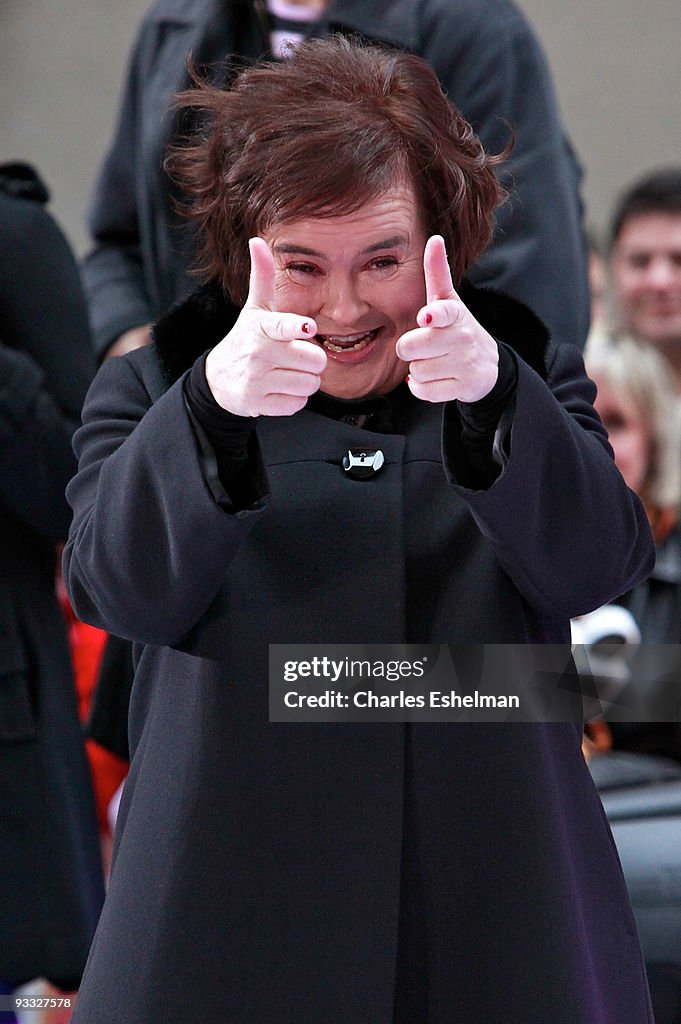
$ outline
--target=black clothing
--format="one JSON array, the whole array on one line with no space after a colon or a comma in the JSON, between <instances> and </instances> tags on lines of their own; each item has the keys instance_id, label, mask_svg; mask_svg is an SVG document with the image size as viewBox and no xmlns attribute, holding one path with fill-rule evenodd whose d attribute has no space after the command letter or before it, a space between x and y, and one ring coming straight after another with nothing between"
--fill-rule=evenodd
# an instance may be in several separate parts
<instances>
[{"instance_id":1,"label":"black clothing","mask_svg":"<svg viewBox=\"0 0 681 1024\"><path fill-rule=\"evenodd\" d=\"M205 357L197 361L185 380L185 393L190 411L203 429L214 450L218 462L220 478L226 489L246 466L248 458L248 444L257 422L256 418L238 416L222 409L213 396L205 377ZM500 418L511 399L517 383L517 370L514 358L505 346L500 346L499 375L493 390L483 399L474 403L457 403L462 425L461 438L470 461L475 464L481 483L493 480L499 469L493 458L493 441ZM407 385L403 383L388 396L360 400L343 400L319 392L311 396L306 407L310 410L371 432L404 433L407 409L412 400Z\"/></svg>"},{"instance_id":2,"label":"black clothing","mask_svg":"<svg viewBox=\"0 0 681 1024\"><path fill-rule=\"evenodd\" d=\"M75 515L64 568L78 614L135 641L136 671L130 713L131 769L122 800L110 889L75 1012L74 1024L192 1024L213 1019L238 1024L394 1024L396 1005L427 1000L427 1024L542 1023L651 1022L641 956L614 845L581 752L581 729L578 725L394 724L286 724L268 722L268 644L569 642L568 619L634 585L652 566L652 543L643 507L622 482L591 402L594 394L576 349L549 344L538 320L511 301L470 292L465 300L476 318L515 352L518 386L498 425L501 472L489 488L469 489L457 404L404 403L404 433L375 433L305 408L292 417L260 417L249 449L248 474L257 500L229 513L210 461L211 445L187 407L184 384L197 358L226 334L238 313L210 288L157 324L155 344L104 364L91 390L77 441L81 470L68 489ZM371 481L353 481L340 465L347 448L380 444L386 463ZM412 953L424 990L404 991Z\"/></svg>"},{"instance_id":3,"label":"black clothing","mask_svg":"<svg viewBox=\"0 0 681 1024\"><path fill-rule=\"evenodd\" d=\"M103 900L103 877L93 796L80 728L66 629L55 593L56 548L67 535L70 513L63 492L76 467L70 441L94 367L85 306L74 261L63 235L43 206L48 190L25 164L0 166L0 879L0 978L18 984L43 975L69 990L77 987Z\"/></svg>"},{"instance_id":4,"label":"black clothing","mask_svg":"<svg viewBox=\"0 0 681 1024\"><path fill-rule=\"evenodd\" d=\"M648 696L652 707L659 698L659 690L654 680L661 679L667 693L670 680L681 681L681 532L678 526L657 546L655 566L649 577L617 601L630 611L640 629L643 646L630 664L632 679L630 686L640 700ZM681 762L681 725L678 721L633 723L611 721L610 725L614 747L618 750L668 757Z\"/></svg>"}]
</instances>

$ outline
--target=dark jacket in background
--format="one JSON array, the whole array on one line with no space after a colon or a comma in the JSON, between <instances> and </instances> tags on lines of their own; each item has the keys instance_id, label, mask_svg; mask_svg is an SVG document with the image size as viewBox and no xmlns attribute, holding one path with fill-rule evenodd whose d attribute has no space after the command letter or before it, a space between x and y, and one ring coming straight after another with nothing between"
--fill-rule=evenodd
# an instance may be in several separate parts
<instances>
[{"instance_id":1,"label":"dark jacket in background","mask_svg":"<svg viewBox=\"0 0 681 1024\"><path fill-rule=\"evenodd\" d=\"M336 0L314 32L341 30L412 51L430 63L450 97L471 122L488 151L502 151L515 131L515 148L503 171L503 179L514 195L500 213L495 241L471 276L474 283L490 284L531 306L550 327L554 339L584 346L589 320L589 302L579 194L580 171L563 131L551 78L539 43L520 10L507 0ZM84 275L99 356L127 329L154 321L195 286L186 274L191 255L191 230L172 208L173 190L161 168L164 154L176 121L166 112L173 94L188 85L186 55L190 49L197 66L219 62L232 52L252 59L266 51L266 34L250 0L159 0L145 17L134 50L116 133L96 186L90 220L96 247L86 262Z\"/></svg>"},{"instance_id":2,"label":"dark jacket in background","mask_svg":"<svg viewBox=\"0 0 681 1024\"><path fill-rule=\"evenodd\" d=\"M646 699L651 707L669 708L670 683L677 694L681 687L681 530L678 526L657 546L655 566L649 577L616 602L628 608L640 629L642 644L630 663L632 680L629 686L644 707ZM661 722L610 722L615 749L669 757L681 762L681 722L668 720ZM621 696L626 707L627 690Z\"/></svg>"},{"instance_id":3,"label":"dark jacket in background","mask_svg":"<svg viewBox=\"0 0 681 1024\"><path fill-rule=\"evenodd\" d=\"M67 535L71 515L63 493L75 467L71 439L94 368L86 309L75 264L63 235L43 206L48 192L30 169L22 165L0 166L0 978L17 983L43 975L71 990L78 984L104 896L99 840L89 773L77 712L76 697L64 620L55 596L56 547Z\"/></svg>"},{"instance_id":4,"label":"dark jacket in background","mask_svg":"<svg viewBox=\"0 0 681 1024\"><path fill-rule=\"evenodd\" d=\"M285 724L268 722L268 643L569 643L568 617L611 599L651 569L652 542L644 510L617 473L577 350L549 344L534 316L467 289L463 298L485 327L517 350L518 388L500 423L502 472L487 489L470 489L456 402L445 406L410 399L402 433L373 433L306 408L292 417L260 417L250 459L261 499L235 513L215 477L209 443L196 432L184 398L184 378L197 357L226 334L237 312L208 289L157 325L156 344L104 364L89 394L77 443L81 467L68 492L76 514L64 562L74 606L83 618L135 641L136 673L131 705L131 769L122 800L109 893L75 1011L77 1024L204 1024L396 1024L530 1024L651 1024L642 959L614 844L581 752L581 724ZM369 481L353 481L340 466L347 448L381 447L386 465Z\"/></svg>"}]
</instances>

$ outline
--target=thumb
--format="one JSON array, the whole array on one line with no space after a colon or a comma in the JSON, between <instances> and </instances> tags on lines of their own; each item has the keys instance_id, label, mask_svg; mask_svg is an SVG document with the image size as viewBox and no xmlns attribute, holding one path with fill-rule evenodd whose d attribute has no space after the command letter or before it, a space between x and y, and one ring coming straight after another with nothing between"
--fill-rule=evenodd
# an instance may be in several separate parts
<instances>
[{"instance_id":1,"label":"thumb","mask_svg":"<svg viewBox=\"0 0 681 1024\"><path fill-rule=\"evenodd\" d=\"M245 308L274 311L276 307L275 274L275 265L273 256L269 247L264 239L257 236L249 239L249 248L251 265L248 296L245 304Z\"/></svg>"},{"instance_id":2,"label":"thumb","mask_svg":"<svg viewBox=\"0 0 681 1024\"><path fill-rule=\"evenodd\" d=\"M439 235L433 235L427 241L424 252L424 272L426 291L426 303L444 299L457 299L458 296L454 288L443 237Z\"/></svg>"}]
</instances>

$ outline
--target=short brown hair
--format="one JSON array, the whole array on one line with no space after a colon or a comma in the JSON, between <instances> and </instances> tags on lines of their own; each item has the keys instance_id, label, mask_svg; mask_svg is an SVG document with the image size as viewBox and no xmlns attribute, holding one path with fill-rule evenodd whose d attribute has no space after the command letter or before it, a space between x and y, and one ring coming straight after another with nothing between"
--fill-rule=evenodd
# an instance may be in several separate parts
<instances>
[{"instance_id":1,"label":"short brown hair","mask_svg":"<svg viewBox=\"0 0 681 1024\"><path fill-rule=\"evenodd\" d=\"M654 170L631 184L620 197L612 214L609 237L609 249L612 251L626 223L630 218L654 214L667 214L673 216L681 215L681 166L673 166Z\"/></svg>"},{"instance_id":2,"label":"short brown hair","mask_svg":"<svg viewBox=\"0 0 681 1024\"><path fill-rule=\"evenodd\" d=\"M494 225L494 210L504 195L492 168L504 157L487 155L472 128L444 94L432 69L418 57L337 36L301 43L284 62L266 61L241 72L227 89L219 89L193 75L195 87L178 95L177 104L198 118L201 127L170 153L167 166L188 197L186 213L198 223L197 272L219 281L238 303L246 299L249 265L247 240L274 225L306 217L346 215L399 184L410 183L416 192L427 233L444 235L456 283L490 242Z\"/></svg>"}]
</instances>

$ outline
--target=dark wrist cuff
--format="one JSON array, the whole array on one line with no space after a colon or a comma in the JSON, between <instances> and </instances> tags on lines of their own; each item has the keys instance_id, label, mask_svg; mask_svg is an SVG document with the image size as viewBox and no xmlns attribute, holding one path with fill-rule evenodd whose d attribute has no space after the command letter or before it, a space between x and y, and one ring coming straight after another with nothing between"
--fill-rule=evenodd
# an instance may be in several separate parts
<instances>
[{"instance_id":1,"label":"dark wrist cuff","mask_svg":"<svg viewBox=\"0 0 681 1024\"><path fill-rule=\"evenodd\" d=\"M245 456L249 439L257 422L257 418L238 416L222 408L215 399L209 387L205 372L206 353L197 360L185 380L184 388L186 400L190 410L203 429L214 448L222 454L229 454L236 458Z\"/></svg>"},{"instance_id":2,"label":"dark wrist cuff","mask_svg":"<svg viewBox=\"0 0 681 1024\"><path fill-rule=\"evenodd\" d=\"M503 343L497 343L499 350L498 378L491 392L475 403L457 402L459 413L464 427L472 433L493 434L505 409L516 390L518 375L515 357L509 348Z\"/></svg>"}]
</instances>

